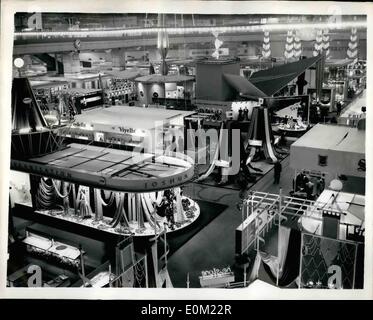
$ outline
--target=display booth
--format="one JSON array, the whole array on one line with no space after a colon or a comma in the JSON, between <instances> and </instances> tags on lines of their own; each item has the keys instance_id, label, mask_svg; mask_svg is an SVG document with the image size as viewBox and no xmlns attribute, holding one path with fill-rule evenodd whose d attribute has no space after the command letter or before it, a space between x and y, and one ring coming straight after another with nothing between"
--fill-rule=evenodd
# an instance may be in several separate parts
<instances>
[{"instance_id":1,"label":"display booth","mask_svg":"<svg viewBox=\"0 0 373 320\"><path fill-rule=\"evenodd\" d=\"M115 236L129 236L137 238L144 238L158 237L166 232L175 232L195 222L200 214L198 203L183 195L179 186L193 178L193 164L185 155L163 156L156 157L151 154L129 152L76 144L70 144L60 151L35 158L20 160L12 159L12 169L26 174L12 177L13 184L17 187L19 181L30 181L30 195L24 195L24 188L18 186L11 194L11 202L15 204L15 215L22 219L30 219L43 224L47 222L72 230L88 229L89 233L105 233L105 239ZM167 279L167 270L158 266L157 241L152 240L135 240L140 251L150 256L145 260L146 268L154 267L155 286L162 286L160 271ZM53 231L43 240L38 238L38 243L48 244L51 238L56 239ZM34 236L26 236L27 245L35 243ZM167 255L166 248L160 257ZM24 202L30 209L25 211Z\"/></svg>"},{"instance_id":2,"label":"display booth","mask_svg":"<svg viewBox=\"0 0 373 320\"><path fill-rule=\"evenodd\" d=\"M101 89L107 86L108 81L110 81L110 77L108 74L100 73L83 73L76 75L72 75L66 78L70 83L70 87L73 89Z\"/></svg>"},{"instance_id":3,"label":"display booth","mask_svg":"<svg viewBox=\"0 0 373 320\"><path fill-rule=\"evenodd\" d=\"M325 173L325 186L332 180L340 175L344 175L351 178L345 182L346 186L352 184L351 188L359 189L364 188L365 182L365 130L344 126L318 124L291 145L290 152L290 166L298 172L305 170L309 170Z\"/></svg>"},{"instance_id":4,"label":"display booth","mask_svg":"<svg viewBox=\"0 0 373 320\"><path fill-rule=\"evenodd\" d=\"M307 93L310 97L310 104L311 108L315 106L320 108L319 109L319 116L323 122L324 118L328 116L330 111L331 112L335 111L335 88L327 88L323 87L321 91L320 97L318 100L317 95L317 89L313 88L309 88L307 89Z\"/></svg>"},{"instance_id":5,"label":"display booth","mask_svg":"<svg viewBox=\"0 0 373 320\"><path fill-rule=\"evenodd\" d=\"M360 120L365 118L366 116L366 106L367 102L366 95L366 90L363 90L360 95L356 96L354 100L350 102L347 106L343 111L338 119L338 123L341 124L356 127L359 121Z\"/></svg>"},{"instance_id":6,"label":"display booth","mask_svg":"<svg viewBox=\"0 0 373 320\"><path fill-rule=\"evenodd\" d=\"M154 74L146 76L135 78L137 86L139 105L147 105L157 103L170 107L176 107L181 104L182 106L189 100L194 96L194 77L185 75L163 75Z\"/></svg>"},{"instance_id":7,"label":"display booth","mask_svg":"<svg viewBox=\"0 0 373 320\"><path fill-rule=\"evenodd\" d=\"M277 124L277 128L280 134L281 133L288 137L298 137L305 133L308 128L309 124L310 113L309 104L309 96L303 95L304 96L281 97L274 97L264 98L265 104L269 109L273 117L273 122Z\"/></svg>"},{"instance_id":8,"label":"display booth","mask_svg":"<svg viewBox=\"0 0 373 320\"><path fill-rule=\"evenodd\" d=\"M346 101L348 98L348 88L347 71L348 67L353 61L349 59L328 59L325 63L325 78L324 82L327 88L334 88L335 94L335 101Z\"/></svg>"},{"instance_id":9,"label":"display booth","mask_svg":"<svg viewBox=\"0 0 373 320\"><path fill-rule=\"evenodd\" d=\"M95 89L71 88L66 90L66 92L69 96L72 104L76 110L78 115L87 110L103 105L104 101L103 100L102 89Z\"/></svg>"},{"instance_id":10,"label":"display booth","mask_svg":"<svg viewBox=\"0 0 373 320\"><path fill-rule=\"evenodd\" d=\"M134 80L140 76L146 75L149 72L144 70L138 69L127 69L122 71L106 71L106 73L112 78L107 82L107 86L104 90L104 95L106 99L106 103L112 105L132 102L138 99L137 94L136 84Z\"/></svg>"},{"instance_id":11,"label":"display booth","mask_svg":"<svg viewBox=\"0 0 373 320\"><path fill-rule=\"evenodd\" d=\"M59 94L60 92L65 90L68 89L69 84L70 83L66 80L55 78L48 79L44 78L41 78L37 80L30 80L30 84L37 98L41 97L50 98L47 100L51 100L52 97Z\"/></svg>"},{"instance_id":12,"label":"display booth","mask_svg":"<svg viewBox=\"0 0 373 320\"><path fill-rule=\"evenodd\" d=\"M52 278L39 278L31 285L38 287L47 285L54 286L58 283L64 286L90 286L167 287L172 286L167 269L167 257L168 251L166 233L180 230L196 221L200 214L198 204L183 194L181 187L193 177L194 170L193 161L184 154L172 152L168 155L120 150L83 144L67 144L60 139L57 133L48 129L26 78L14 79L12 94L12 109L13 123L11 165L10 220L9 274L8 285L16 286L16 280L28 273L28 265L20 264L19 255L44 274L49 274ZM130 244L121 241L128 238L133 242L134 250ZM65 274L60 270L66 270L70 272ZM64 279L58 278L63 273ZM19 286L28 286L23 283Z\"/></svg>"},{"instance_id":13,"label":"display booth","mask_svg":"<svg viewBox=\"0 0 373 320\"><path fill-rule=\"evenodd\" d=\"M354 98L355 96L360 94L366 87L366 61L362 60L360 60L353 64L350 64L347 68L348 93L348 98L349 100Z\"/></svg>"},{"instance_id":14,"label":"display booth","mask_svg":"<svg viewBox=\"0 0 373 320\"><path fill-rule=\"evenodd\" d=\"M340 194L340 198L330 200L326 190L316 202L287 196L257 192L251 193L244 203L242 209L242 222L236 230L236 257L246 256L249 262L251 271L245 283L249 284L257 279L261 279L260 269L268 275L266 281L276 286L288 288L345 289L354 289L363 288L364 278L364 212L362 199ZM341 221L343 215L348 217ZM317 224L316 228L308 229Z\"/></svg>"},{"instance_id":15,"label":"display booth","mask_svg":"<svg viewBox=\"0 0 373 320\"><path fill-rule=\"evenodd\" d=\"M62 130L60 134L72 139L92 141L99 145L108 145L129 150L137 149L146 152L164 152L173 143L179 143L179 140L185 141L184 132L184 118L194 114L194 112L153 108L147 108L123 106L113 106L106 108L97 108L76 116L75 120L68 129ZM180 153L184 151L184 142L178 149Z\"/></svg>"},{"instance_id":16,"label":"display booth","mask_svg":"<svg viewBox=\"0 0 373 320\"><path fill-rule=\"evenodd\" d=\"M79 113L85 109L94 107L103 104L101 88L108 79L107 76L102 76L100 81L99 75L89 75L88 79L94 79L94 83L84 84L84 82L88 78L84 76L80 78L43 77L38 80L32 80L30 83L33 89L41 107L47 111L48 104L55 104L59 103L59 98L67 93L67 104L71 103L73 108Z\"/></svg>"}]
</instances>

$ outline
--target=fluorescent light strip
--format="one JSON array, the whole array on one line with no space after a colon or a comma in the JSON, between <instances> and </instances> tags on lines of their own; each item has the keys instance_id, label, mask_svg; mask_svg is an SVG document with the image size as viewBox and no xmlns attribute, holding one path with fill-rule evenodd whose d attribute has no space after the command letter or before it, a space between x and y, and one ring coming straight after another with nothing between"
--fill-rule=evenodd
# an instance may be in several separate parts
<instances>
[{"instance_id":1,"label":"fluorescent light strip","mask_svg":"<svg viewBox=\"0 0 373 320\"><path fill-rule=\"evenodd\" d=\"M139 36L145 34L155 34L166 29L169 35L174 34L213 33L211 32L226 33L230 33L253 32L266 30L269 31L280 31L287 30L290 28L294 30L309 29L326 29L333 30L337 29L363 28L367 27L367 21L347 21L345 22L331 22L309 23L287 24L265 24L241 26L204 27L193 27L171 28L152 28L130 29L111 30L71 31L52 31L48 32L44 31L36 32L15 32L14 34L15 38L21 37L22 38L57 37L75 37L79 38L88 37L105 37L128 36Z\"/></svg>"}]
</instances>

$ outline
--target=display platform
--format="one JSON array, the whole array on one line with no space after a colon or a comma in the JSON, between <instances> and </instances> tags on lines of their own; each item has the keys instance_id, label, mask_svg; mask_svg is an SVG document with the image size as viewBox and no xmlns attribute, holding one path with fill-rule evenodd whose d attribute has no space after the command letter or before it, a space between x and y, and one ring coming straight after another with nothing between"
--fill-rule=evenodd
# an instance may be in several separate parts
<instances>
[{"instance_id":1,"label":"display platform","mask_svg":"<svg viewBox=\"0 0 373 320\"><path fill-rule=\"evenodd\" d=\"M100 221L96 221L94 216L86 218L77 217L74 213L74 209L70 209L68 213L64 214L63 210L54 209L56 210L36 210L35 212L42 215L52 216L57 219L67 221L113 234L120 235L145 236L152 236L156 233L158 234L163 232L167 223L166 217L157 217L158 226L156 230L149 222L145 222L141 229L136 221L129 221L129 228L111 227L110 223L113 218L105 217ZM186 220L175 225L173 229L166 227L168 232L176 232L190 225L196 221L200 215L200 207L196 202L189 198L183 196L183 199L188 199L190 203L190 208L193 212L184 212L184 214L188 216Z\"/></svg>"},{"instance_id":2,"label":"display platform","mask_svg":"<svg viewBox=\"0 0 373 320\"><path fill-rule=\"evenodd\" d=\"M49 253L54 254L62 258L67 258L72 260L76 260L80 255L81 253L79 249L74 247L67 244L56 241L50 240L48 238L40 236L36 234L29 233L26 237L22 242L29 246L42 250Z\"/></svg>"},{"instance_id":3,"label":"display platform","mask_svg":"<svg viewBox=\"0 0 373 320\"><path fill-rule=\"evenodd\" d=\"M161 124L163 125L168 124L183 124L183 118L195 113L194 111L187 111L153 108L132 107L121 105L102 108L98 108L87 111L75 117L75 124L83 124L95 130L107 130L113 127L119 127L126 128L129 133L136 130L148 130L153 129Z\"/></svg>"},{"instance_id":4,"label":"display platform","mask_svg":"<svg viewBox=\"0 0 373 320\"><path fill-rule=\"evenodd\" d=\"M61 179L65 181L111 190L135 192L147 192L160 190L178 186L183 184L191 179L194 171L193 162L189 157L181 154L176 154L172 157L167 156L125 151L78 144L74 143L59 151L39 157L33 158L26 160L11 160L11 169L53 178Z\"/></svg>"},{"instance_id":5,"label":"display platform","mask_svg":"<svg viewBox=\"0 0 373 320\"><path fill-rule=\"evenodd\" d=\"M301 132L305 132L307 130L307 126L303 125L302 126L298 125L297 125L294 127L293 127L289 125L278 125L278 129L281 131L288 132L297 132L295 133Z\"/></svg>"}]
</instances>

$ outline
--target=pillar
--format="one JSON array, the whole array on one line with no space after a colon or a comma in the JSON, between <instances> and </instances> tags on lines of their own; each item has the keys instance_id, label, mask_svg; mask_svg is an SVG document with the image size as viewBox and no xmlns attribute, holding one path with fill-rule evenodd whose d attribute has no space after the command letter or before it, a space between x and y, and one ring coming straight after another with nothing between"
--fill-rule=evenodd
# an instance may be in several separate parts
<instances>
[{"instance_id":1,"label":"pillar","mask_svg":"<svg viewBox=\"0 0 373 320\"><path fill-rule=\"evenodd\" d=\"M112 62L112 49L109 49L104 51L105 53L105 61L108 62Z\"/></svg>"},{"instance_id":2,"label":"pillar","mask_svg":"<svg viewBox=\"0 0 373 320\"><path fill-rule=\"evenodd\" d=\"M55 62L55 69L57 74L62 75L64 74L64 70L62 60L63 62L63 55L58 53L56 53L54 54Z\"/></svg>"},{"instance_id":3,"label":"pillar","mask_svg":"<svg viewBox=\"0 0 373 320\"><path fill-rule=\"evenodd\" d=\"M113 69L116 70L124 70L126 65L125 52L124 48L117 48L111 50L112 66Z\"/></svg>"},{"instance_id":4,"label":"pillar","mask_svg":"<svg viewBox=\"0 0 373 320\"><path fill-rule=\"evenodd\" d=\"M80 62L79 53L77 52L71 52L67 53L63 53L63 57L62 55L64 74L66 75L70 75L79 74L80 72Z\"/></svg>"}]
</instances>

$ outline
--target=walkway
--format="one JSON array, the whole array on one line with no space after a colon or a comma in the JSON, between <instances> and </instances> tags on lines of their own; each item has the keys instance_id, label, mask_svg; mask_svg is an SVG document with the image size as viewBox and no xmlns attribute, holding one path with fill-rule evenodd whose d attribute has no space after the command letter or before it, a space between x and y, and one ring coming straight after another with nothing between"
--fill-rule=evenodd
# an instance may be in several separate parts
<instances>
[{"instance_id":1,"label":"walkway","mask_svg":"<svg viewBox=\"0 0 373 320\"><path fill-rule=\"evenodd\" d=\"M236 205L239 200L238 191L214 187L208 187L197 184L191 184L186 187L184 193L190 195L193 199L197 199L225 204L229 206L226 210L203 229L193 237L171 256L168 262L168 268L174 287L186 287L187 274L189 273L190 281L190 287L200 287L198 278L202 270L207 270L215 268L222 268L228 266L232 266L235 262L234 258L235 254L235 230L241 222L241 213L237 210ZM254 185L250 190L254 190L272 193L278 193L281 186L284 194L288 194L292 189L292 180L294 176L294 172L289 166L289 156L282 163L282 174L280 186L273 184L273 169Z\"/></svg>"}]
</instances>

